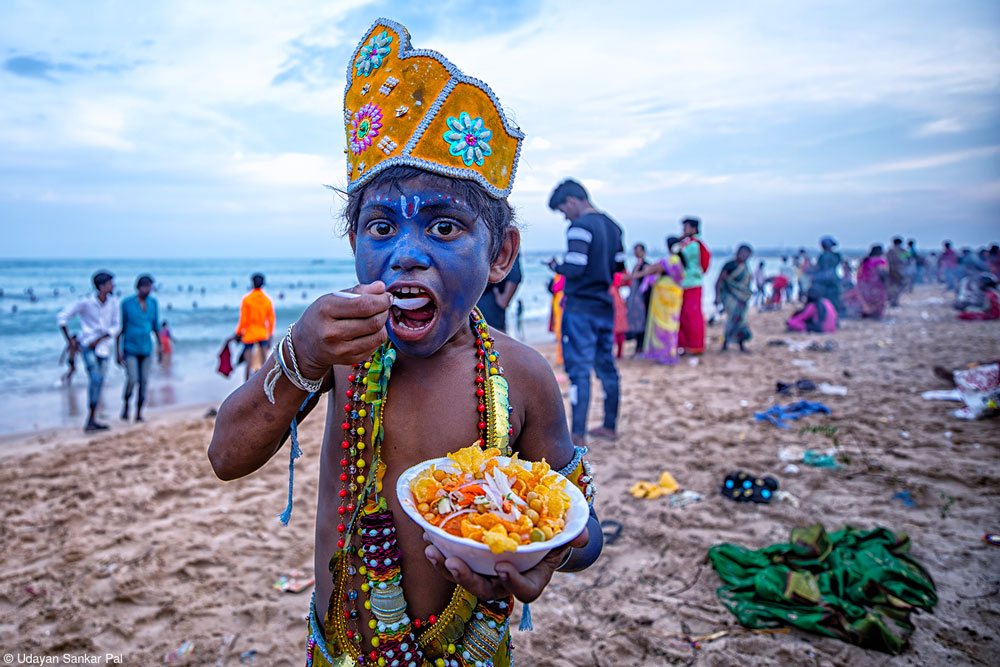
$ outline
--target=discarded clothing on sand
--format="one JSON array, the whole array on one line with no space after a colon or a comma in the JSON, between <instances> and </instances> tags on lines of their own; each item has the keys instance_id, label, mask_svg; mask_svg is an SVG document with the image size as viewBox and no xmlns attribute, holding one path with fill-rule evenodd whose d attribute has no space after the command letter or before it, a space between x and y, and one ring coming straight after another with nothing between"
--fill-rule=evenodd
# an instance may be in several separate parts
<instances>
[{"instance_id":1,"label":"discarded clothing on sand","mask_svg":"<svg viewBox=\"0 0 1000 667\"><path fill-rule=\"evenodd\" d=\"M785 421L797 420L814 413L833 414L823 403L801 400L784 406L775 404L763 412L755 413L755 419L759 421L767 421L780 428L785 429L789 428Z\"/></svg>"},{"instance_id":2,"label":"discarded clothing on sand","mask_svg":"<svg viewBox=\"0 0 1000 667\"><path fill-rule=\"evenodd\" d=\"M678 490L679 486L675 479L668 471L663 471L657 483L653 483L645 480L637 482L630 488L629 493L637 498L655 499L665 495L670 495L674 493Z\"/></svg>"},{"instance_id":3,"label":"discarded clothing on sand","mask_svg":"<svg viewBox=\"0 0 1000 667\"><path fill-rule=\"evenodd\" d=\"M824 468L839 468L840 466L836 460L836 450L828 450L824 452L809 449L803 453L802 462L810 466Z\"/></svg>"},{"instance_id":4,"label":"discarded clothing on sand","mask_svg":"<svg viewBox=\"0 0 1000 667\"><path fill-rule=\"evenodd\" d=\"M716 591L720 600L746 628L761 628L788 625L894 655L902 652L914 627L910 617L916 609L931 611L937 602L934 584L930 576L908 552L909 540L905 534L896 534L885 528L863 531L848 527L828 534L820 523L810 527L792 529L789 543L778 543L757 551L727 542L711 547L708 553L710 562L725 584Z\"/></svg>"},{"instance_id":5,"label":"discarded clothing on sand","mask_svg":"<svg viewBox=\"0 0 1000 667\"><path fill-rule=\"evenodd\" d=\"M806 379L801 379L793 383L788 383L781 381L776 382L776 388L775 393L785 395L791 395L793 390L797 390L800 394L804 393L808 393L817 389L816 384L810 380Z\"/></svg>"},{"instance_id":6,"label":"discarded clothing on sand","mask_svg":"<svg viewBox=\"0 0 1000 667\"><path fill-rule=\"evenodd\" d=\"M899 500L906 508L916 508L917 505L909 490L905 490L894 493L892 497L893 500Z\"/></svg>"},{"instance_id":7,"label":"discarded clothing on sand","mask_svg":"<svg viewBox=\"0 0 1000 667\"><path fill-rule=\"evenodd\" d=\"M991 363L964 370L954 371L954 380L966 407L954 413L956 417L967 419L978 419L998 414L1000 410L1000 363Z\"/></svg>"}]
</instances>

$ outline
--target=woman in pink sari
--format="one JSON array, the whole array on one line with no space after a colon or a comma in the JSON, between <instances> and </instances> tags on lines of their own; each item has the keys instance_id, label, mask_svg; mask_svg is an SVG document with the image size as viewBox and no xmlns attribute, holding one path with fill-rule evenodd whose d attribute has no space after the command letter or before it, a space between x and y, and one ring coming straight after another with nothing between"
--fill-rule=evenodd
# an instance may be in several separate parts
<instances>
[{"instance_id":1,"label":"woman in pink sari","mask_svg":"<svg viewBox=\"0 0 1000 667\"><path fill-rule=\"evenodd\" d=\"M847 314L852 317L881 319L884 315L888 300L886 285L888 274L888 264L883 254L882 245L874 245L869 254L860 264L857 275L857 286L843 296L843 301Z\"/></svg>"},{"instance_id":2,"label":"woman in pink sari","mask_svg":"<svg viewBox=\"0 0 1000 667\"><path fill-rule=\"evenodd\" d=\"M676 252L680 239L671 236L667 240L668 256L651 265L635 276L636 280L644 277L640 290L652 290L646 325L643 354L645 358L664 364L676 364L678 360L678 339L683 291L680 285L684 272L682 259Z\"/></svg>"}]
</instances>

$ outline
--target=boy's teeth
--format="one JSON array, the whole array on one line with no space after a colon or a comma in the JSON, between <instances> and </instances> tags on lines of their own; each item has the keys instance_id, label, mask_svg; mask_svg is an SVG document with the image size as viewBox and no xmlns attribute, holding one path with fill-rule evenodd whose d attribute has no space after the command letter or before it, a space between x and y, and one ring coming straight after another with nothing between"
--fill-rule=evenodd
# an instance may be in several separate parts
<instances>
[{"instance_id":1,"label":"boy's teeth","mask_svg":"<svg viewBox=\"0 0 1000 667\"><path fill-rule=\"evenodd\" d=\"M405 296L407 297L396 296L393 300L393 305L398 308L405 310L413 310L421 308L430 303L430 299L428 297L420 296Z\"/></svg>"}]
</instances>

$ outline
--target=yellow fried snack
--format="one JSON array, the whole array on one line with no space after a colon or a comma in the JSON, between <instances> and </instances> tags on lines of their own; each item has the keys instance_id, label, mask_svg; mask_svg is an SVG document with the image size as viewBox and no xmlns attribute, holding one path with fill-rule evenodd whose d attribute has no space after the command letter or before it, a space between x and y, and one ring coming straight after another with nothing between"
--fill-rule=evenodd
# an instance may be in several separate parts
<instances>
[{"instance_id":1,"label":"yellow fried snack","mask_svg":"<svg viewBox=\"0 0 1000 667\"><path fill-rule=\"evenodd\" d=\"M442 485L432 477L426 477L415 481L412 488L415 497L419 503L423 503L432 501L437 497L437 493L442 489Z\"/></svg>"},{"instance_id":2,"label":"yellow fried snack","mask_svg":"<svg viewBox=\"0 0 1000 667\"><path fill-rule=\"evenodd\" d=\"M494 554L516 550L518 546L551 539L563 530L572 498L565 492L567 480L557 473L544 461L532 462L529 467L515 455L505 462L496 448L481 450L476 444L446 455L458 471L447 468L437 469L432 465L421 471L408 483L423 519L453 535L474 540L488 546Z\"/></svg>"},{"instance_id":3,"label":"yellow fried snack","mask_svg":"<svg viewBox=\"0 0 1000 667\"><path fill-rule=\"evenodd\" d=\"M480 471L485 461L484 452L477 447L470 446L453 453L450 453L446 456L453 461L463 473L470 473L474 474Z\"/></svg>"},{"instance_id":4,"label":"yellow fried snack","mask_svg":"<svg viewBox=\"0 0 1000 667\"><path fill-rule=\"evenodd\" d=\"M510 538L504 529L500 524L482 535L482 540L490 549L495 554L499 554L508 551L515 551L520 541Z\"/></svg>"}]
</instances>

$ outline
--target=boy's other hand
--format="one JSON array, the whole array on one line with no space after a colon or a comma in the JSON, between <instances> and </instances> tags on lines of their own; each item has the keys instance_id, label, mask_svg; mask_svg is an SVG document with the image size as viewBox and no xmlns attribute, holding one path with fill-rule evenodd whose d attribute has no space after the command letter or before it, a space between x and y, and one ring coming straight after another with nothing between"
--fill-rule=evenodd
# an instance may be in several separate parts
<instances>
[{"instance_id":1,"label":"boy's other hand","mask_svg":"<svg viewBox=\"0 0 1000 667\"><path fill-rule=\"evenodd\" d=\"M552 575L565 559L569 547L580 548L585 547L589 541L589 530L585 527L582 532L567 545L551 550L535 567L520 573L511 563L501 561L496 564L497 576L485 576L472 571L468 564L456 557L445 558L441 551L430 543L425 549L425 555L442 577L451 582L460 585L477 597L488 600L496 600L512 595L522 602L529 603L538 598L550 580ZM424 539L429 542L429 537L425 532Z\"/></svg>"},{"instance_id":2,"label":"boy's other hand","mask_svg":"<svg viewBox=\"0 0 1000 667\"><path fill-rule=\"evenodd\" d=\"M350 291L361 294L358 298L347 298L331 294L322 296L310 305L293 328L293 345L302 375L309 379L322 378L332 365L348 365L364 360L387 339L386 323L392 299L381 280L370 284L357 286Z\"/></svg>"}]
</instances>

